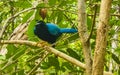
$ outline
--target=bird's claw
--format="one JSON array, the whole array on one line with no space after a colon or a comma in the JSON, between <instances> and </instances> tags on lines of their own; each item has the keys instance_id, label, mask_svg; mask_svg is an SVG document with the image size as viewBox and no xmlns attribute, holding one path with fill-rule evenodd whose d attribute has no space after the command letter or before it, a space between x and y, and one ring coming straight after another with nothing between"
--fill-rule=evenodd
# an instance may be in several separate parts
<instances>
[{"instance_id":1,"label":"bird's claw","mask_svg":"<svg viewBox=\"0 0 120 75\"><path fill-rule=\"evenodd\" d=\"M50 45L46 42L44 41L43 41L41 42L36 42L38 43L36 45L40 44L42 48L43 47Z\"/></svg>"}]
</instances>

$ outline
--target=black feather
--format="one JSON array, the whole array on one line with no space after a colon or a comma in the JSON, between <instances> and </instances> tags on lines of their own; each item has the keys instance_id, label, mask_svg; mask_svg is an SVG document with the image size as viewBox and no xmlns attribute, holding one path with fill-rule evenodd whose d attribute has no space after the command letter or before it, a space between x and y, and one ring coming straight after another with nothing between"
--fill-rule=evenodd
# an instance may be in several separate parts
<instances>
[{"instance_id":1,"label":"black feather","mask_svg":"<svg viewBox=\"0 0 120 75\"><path fill-rule=\"evenodd\" d=\"M35 24L34 34L36 35L41 39L45 41L48 41L46 42L53 44L51 43L55 43L55 42L61 34L60 32L59 35L54 35L50 34L49 30L48 32L48 27L47 27L45 22L41 21L38 21L36 25Z\"/></svg>"}]
</instances>

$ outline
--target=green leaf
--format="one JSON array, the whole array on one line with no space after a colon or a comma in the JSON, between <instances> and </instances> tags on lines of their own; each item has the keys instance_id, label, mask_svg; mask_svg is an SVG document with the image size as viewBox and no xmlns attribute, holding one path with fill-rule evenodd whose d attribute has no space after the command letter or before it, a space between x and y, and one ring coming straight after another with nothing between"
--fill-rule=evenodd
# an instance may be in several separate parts
<instances>
[{"instance_id":1,"label":"green leaf","mask_svg":"<svg viewBox=\"0 0 120 75\"><path fill-rule=\"evenodd\" d=\"M112 57L114 61L118 64L120 64L120 62L119 57L118 57L114 54L112 52Z\"/></svg>"},{"instance_id":2,"label":"green leaf","mask_svg":"<svg viewBox=\"0 0 120 75\"><path fill-rule=\"evenodd\" d=\"M22 23L24 23L33 15L33 11L29 12L23 17Z\"/></svg>"},{"instance_id":3,"label":"green leaf","mask_svg":"<svg viewBox=\"0 0 120 75\"><path fill-rule=\"evenodd\" d=\"M25 73L23 69L19 71L18 70L18 75L25 75Z\"/></svg>"},{"instance_id":4,"label":"green leaf","mask_svg":"<svg viewBox=\"0 0 120 75\"><path fill-rule=\"evenodd\" d=\"M9 73L13 71L14 67L16 64L17 63L12 63L14 62L10 60L6 62L6 60L4 63L0 64L1 67L2 65L1 69L2 71L4 70L8 71L6 72Z\"/></svg>"},{"instance_id":5,"label":"green leaf","mask_svg":"<svg viewBox=\"0 0 120 75\"><path fill-rule=\"evenodd\" d=\"M51 65L47 62L43 62L40 68L45 69L47 69L51 67Z\"/></svg>"},{"instance_id":6,"label":"green leaf","mask_svg":"<svg viewBox=\"0 0 120 75\"><path fill-rule=\"evenodd\" d=\"M115 30L113 29L111 29L109 33L110 37L111 36L115 34Z\"/></svg>"},{"instance_id":7,"label":"green leaf","mask_svg":"<svg viewBox=\"0 0 120 75\"><path fill-rule=\"evenodd\" d=\"M47 5L44 3L39 3L37 6L37 8L45 7Z\"/></svg>"},{"instance_id":8,"label":"green leaf","mask_svg":"<svg viewBox=\"0 0 120 75\"><path fill-rule=\"evenodd\" d=\"M17 52L18 52L17 49L17 47L12 44L8 44L10 45L7 45L7 49L8 51L6 55L7 60L9 58Z\"/></svg>"},{"instance_id":9,"label":"green leaf","mask_svg":"<svg viewBox=\"0 0 120 75\"><path fill-rule=\"evenodd\" d=\"M118 20L117 23L118 26L120 26L120 20Z\"/></svg>"},{"instance_id":10,"label":"green leaf","mask_svg":"<svg viewBox=\"0 0 120 75\"><path fill-rule=\"evenodd\" d=\"M34 55L34 56L31 57L28 59L27 62L31 62L31 61L34 61L42 57L41 57L43 53L42 52L40 52L40 50L37 51L35 50L36 52L32 53L31 51L28 53L29 54L31 55L31 54ZM41 51L42 51L42 50ZM39 51L39 52L38 52Z\"/></svg>"},{"instance_id":11,"label":"green leaf","mask_svg":"<svg viewBox=\"0 0 120 75\"><path fill-rule=\"evenodd\" d=\"M67 39L67 40L72 41L78 38L79 38L79 34L77 33L78 34L74 34L68 38Z\"/></svg>"},{"instance_id":12,"label":"green leaf","mask_svg":"<svg viewBox=\"0 0 120 75\"><path fill-rule=\"evenodd\" d=\"M71 43L70 42L75 40L79 38L79 34L77 33L75 34L73 34L64 41L64 45Z\"/></svg>"},{"instance_id":13,"label":"green leaf","mask_svg":"<svg viewBox=\"0 0 120 75\"><path fill-rule=\"evenodd\" d=\"M118 47L115 49L115 53L116 51L119 55L120 53L120 47Z\"/></svg>"},{"instance_id":14,"label":"green leaf","mask_svg":"<svg viewBox=\"0 0 120 75\"><path fill-rule=\"evenodd\" d=\"M71 57L76 58L78 60L80 60L80 57L73 49L69 48L68 47L67 51Z\"/></svg>"},{"instance_id":15,"label":"green leaf","mask_svg":"<svg viewBox=\"0 0 120 75\"><path fill-rule=\"evenodd\" d=\"M39 39L34 33L34 27L36 23L35 19L34 21L33 19L30 23L30 26L29 24L28 29L26 33L28 36L28 40L33 41L39 41ZM37 47L33 47L31 48L35 48Z\"/></svg>"},{"instance_id":16,"label":"green leaf","mask_svg":"<svg viewBox=\"0 0 120 75\"><path fill-rule=\"evenodd\" d=\"M53 11L50 15L49 19L51 20L56 18L57 12Z\"/></svg>"},{"instance_id":17,"label":"green leaf","mask_svg":"<svg viewBox=\"0 0 120 75\"><path fill-rule=\"evenodd\" d=\"M50 6L55 5L55 4L57 0L49 0L49 4Z\"/></svg>"},{"instance_id":18,"label":"green leaf","mask_svg":"<svg viewBox=\"0 0 120 75\"><path fill-rule=\"evenodd\" d=\"M63 67L65 66L61 66L61 70L64 72L67 70Z\"/></svg>"},{"instance_id":19,"label":"green leaf","mask_svg":"<svg viewBox=\"0 0 120 75\"><path fill-rule=\"evenodd\" d=\"M87 17L87 24L89 31L91 28L92 22L91 18Z\"/></svg>"},{"instance_id":20,"label":"green leaf","mask_svg":"<svg viewBox=\"0 0 120 75\"><path fill-rule=\"evenodd\" d=\"M13 57L14 61L16 59L25 53L26 47L24 46L22 46L18 48L16 53L14 55L14 59Z\"/></svg>"},{"instance_id":21,"label":"green leaf","mask_svg":"<svg viewBox=\"0 0 120 75\"><path fill-rule=\"evenodd\" d=\"M5 60L5 56L1 55L0 56L0 60Z\"/></svg>"},{"instance_id":22,"label":"green leaf","mask_svg":"<svg viewBox=\"0 0 120 75\"><path fill-rule=\"evenodd\" d=\"M59 62L57 58L57 57L50 56L49 58L48 56L48 63L53 66L55 67L55 69L59 70L60 69Z\"/></svg>"},{"instance_id":23,"label":"green leaf","mask_svg":"<svg viewBox=\"0 0 120 75\"><path fill-rule=\"evenodd\" d=\"M62 22L63 17L63 13L61 12L56 12L58 13L57 16L57 23L58 25L61 21Z\"/></svg>"},{"instance_id":24,"label":"green leaf","mask_svg":"<svg viewBox=\"0 0 120 75\"><path fill-rule=\"evenodd\" d=\"M37 12L35 14L35 20L38 20L42 19L40 15L40 9L37 9Z\"/></svg>"},{"instance_id":25,"label":"green leaf","mask_svg":"<svg viewBox=\"0 0 120 75\"><path fill-rule=\"evenodd\" d=\"M10 75L25 75L25 73L23 69L21 70L15 71Z\"/></svg>"},{"instance_id":26,"label":"green leaf","mask_svg":"<svg viewBox=\"0 0 120 75\"><path fill-rule=\"evenodd\" d=\"M33 39L32 38L34 39L35 35L34 34L34 27L36 23L36 21L34 20L32 21L31 21L29 26L28 27L27 34L29 39Z\"/></svg>"},{"instance_id":27,"label":"green leaf","mask_svg":"<svg viewBox=\"0 0 120 75\"><path fill-rule=\"evenodd\" d=\"M73 67L74 68L69 62L63 62L62 65L62 67L64 67L72 71L73 71Z\"/></svg>"},{"instance_id":28,"label":"green leaf","mask_svg":"<svg viewBox=\"0 0 120 75\"><path fill-rule=\"evenodd\" d=\"M32 7L31 3L26 0L19 0L15 2L14 1L14 5L17 7L21 8L25 8Z\"/></svg>"}]
</instances>

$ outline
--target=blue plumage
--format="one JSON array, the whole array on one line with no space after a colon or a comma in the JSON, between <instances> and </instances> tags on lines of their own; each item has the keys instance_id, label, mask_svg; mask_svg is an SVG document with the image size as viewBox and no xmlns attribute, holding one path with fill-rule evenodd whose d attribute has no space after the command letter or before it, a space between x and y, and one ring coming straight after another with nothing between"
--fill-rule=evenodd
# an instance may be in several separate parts
<instances>
[{"instance_id":1,"label":"blue plumage","mask_svg":"<svg viewBox=\"0 0 120 75\"><path fill-rule=\"evenodd\" d=\"M75 33L78 31L75 29L70 28L72 29L69 28L60 28L56 25L51 23L46 23L43 21L38 21L36 25L35 24L34 33L36 35L41 39L50 43L54 43L58 38L58 37L62 35L62 33Z\"/></svg>"},{"instance_id":2,"label":"blue plumage","mask_svg":"<svg viewBox=\"0 0 120 75\"><path fill-rule=\"evenodd\" d=\"M60 33L60 28L54 24L50 23L47 23L46 25L48 29L48 32L49 30L50 34L55 35L59 35Z\"/></svg>"},{"instance_id":3,"label":"blue plumage","mask_svg":"<svg viewBox=\"0 0 120 75\"><path fill-rule=\"evenodd\" d=\"M75 29L71 28L60 28L60 33L74 33L79 32Z\"/></svg>"}]
</instances>

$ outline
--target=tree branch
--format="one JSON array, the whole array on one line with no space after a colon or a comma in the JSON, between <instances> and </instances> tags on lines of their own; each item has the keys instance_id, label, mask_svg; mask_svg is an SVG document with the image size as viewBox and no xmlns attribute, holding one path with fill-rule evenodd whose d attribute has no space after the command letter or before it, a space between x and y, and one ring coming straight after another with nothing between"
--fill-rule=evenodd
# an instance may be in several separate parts
<instances>
[{"instance_id":1,"label":"tree branch","mask_svg":"<svg viewBox=\"0 0 120 75\"><path fill-rule=\"evenodd\" d=\"M52 53L70 62L73 63L73 64L78 66L84 69L86 69L86 65L82 63L74 58L67 55L49 46L44 45L43 46L41 42L41 45L39 42L39 44L36 42L29 41L23 40L0 40L0 44L21 44L30 46L41 47L47 51ZM104 72L104 75L112 75L112 73L108 72Z\"/></svg>"},{"instance_id":2,"label":"tree branch","mask_svg":"<svg viewBox=\"0 0 120 75\"><path fill-rule=\"evenodd\" d=\"M96 13L97 15L97 5L93 6L95 7L95 9L93 17L93 22L91 28L90 34L87 40L88 41L89 41L92 35L95 24L96 20L96 15L97 17Z\"/></svg>"},{"instance_id":3,"label":"tree branch","mask_svg":"<svg viewBox=\"0 0 120 75\"><path fill-rule=\"evenodd\" d=\"M35 67L34 65L34 67L31 71L27 73L27 75L31 75L39 66L44 59L48 56L49 52L46 52L44 56L42 58L38 63Z\"/></svg>"},{"instance_id":4,"label":"tree branch","mask_svg":"<svg viewBox=\"0 0 120 75\"><path fill-rule=\"evenodd\" d=\"M86 20L87 22L86 17L87 16L85 10L86 12L86 7L85 0L78 0L78 30L80 38L80 39L82 46L83 49L82 49L85 59L86 67L86 71L85 75L91 75L92 71L92 65L91 52L90 41L87 39L89 38L87 26L87 24Z\"/></svg>"},{"instance_id":5,"label":"tree branch","mask_svg":"<svg viewBox=\"0 0 120 75\"><path fill-rule=\"evenodd\" d=\"M22 44L32 46L41 47L47 51L52 53L70 62L84 69L85 69L85 64L82 63L74 58L67 55L49 46L43 45L42 43L40 44L39 42L39 44L36 42L27 41L23 40L1 40L0 43L3 44Z\"/></svg>"},{"instance_id":6,"label":"tree branch","mask_svg":"<svg viewBox=\"0 0 120 75\"><path fill-rule=\"evenodd\" d=\"M16 17L20 14L27 11L37 8L35 7L31 7L33 8L29 8L19 12L14 15L10 17L5 21L3 26L4 26L1 31L0 35L0 39L1 39L3 34L8 26L10 21Z\"/></svg>"},{"instance_id":7,"label":"tree branch","mask_svg":"<svg viewBox=\"0 0 120 75\"><path fill-rule=\"evenodd\" d=\"M93 71L92 69L92 75L103 75L104 68L105 58L106 52L107 42L108 32L108 28L109 22L108 24L110 15L110 9L112 1L113 0L101 0L100 12L99 19L100 19L99 22L97 30L96 44L94 54L93 69L92 67Z\"/></svg>"}]
</instances>

